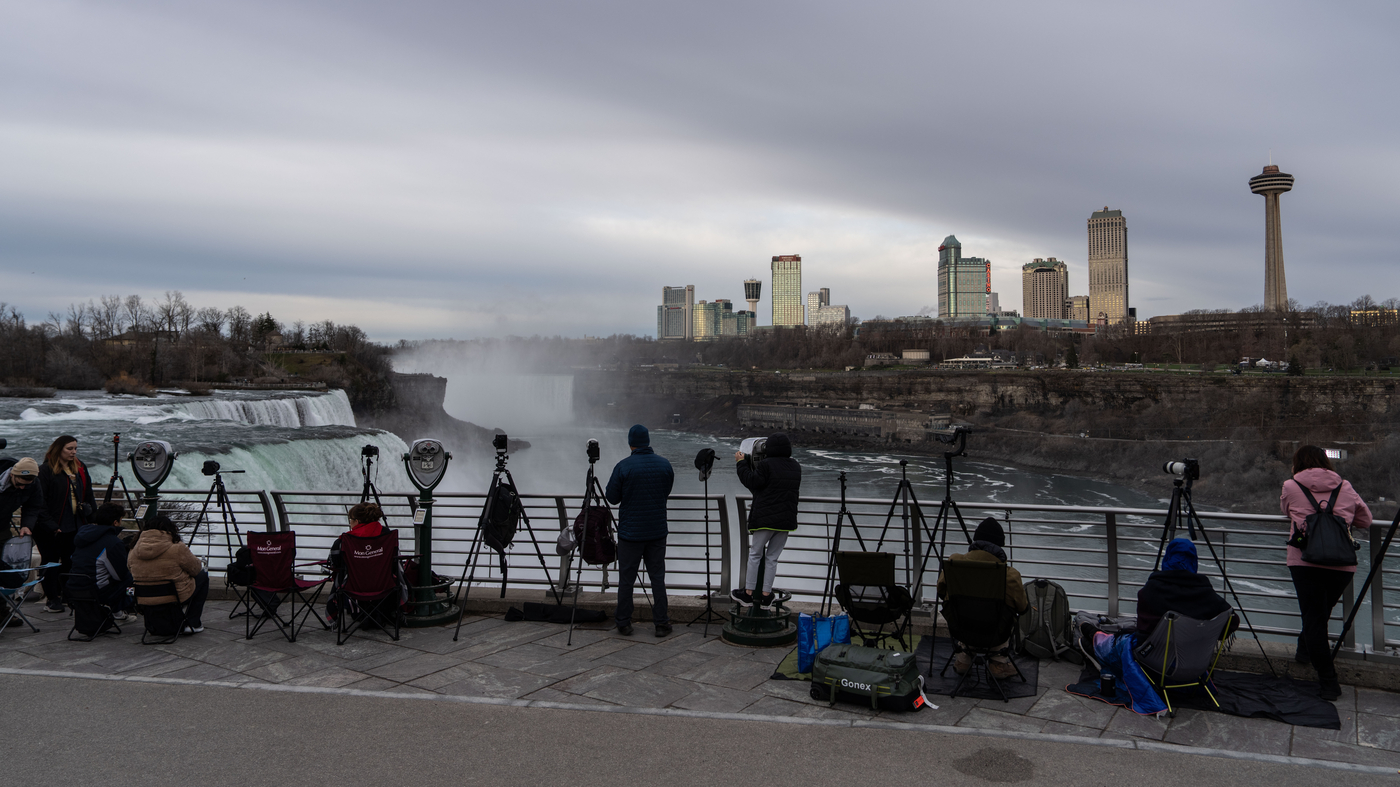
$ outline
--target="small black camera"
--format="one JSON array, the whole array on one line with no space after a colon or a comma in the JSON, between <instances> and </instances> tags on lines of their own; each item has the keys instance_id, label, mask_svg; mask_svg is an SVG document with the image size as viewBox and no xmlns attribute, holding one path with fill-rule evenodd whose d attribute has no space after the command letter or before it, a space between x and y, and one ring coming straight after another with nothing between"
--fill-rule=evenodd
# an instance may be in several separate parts
<instances>
[{"instance_id":1,"label":"small black camera","mask_svg":"<svg viewBox=\"0 0 1400 787\"><path fill-rule=\"evenodd\" d=\"M1198 480L1200 477L1200 471L1198 459L1188 458L1182 461L1169 461L1163 464L1163 471L1170 475L1180 476L1186 479L1193 480Z\"/></svg>"},{"instance_id":2,"label":"small black camera","mask_svg":"<svg viewBox=\"0 0 1400 787\"><path fill-rule=\"evenodd\" d=\"M496 434L493 438L493 446L497 452L503 453L507 450L508 444L508 439L507 435L502 433L503 434Z\"/></svg>"},{"instance_id":3,"label":"small black camera","mask_svg":"<svg viewBox=\"0 0 1400 787\"><path fill-rule=\"evenodd\" d=\"M217 461L211 460L206 460L203 464L201 471L204 476L212 476L218 473L220 470L221 465Z\"/></svg>"},{"instance_id":4,"label":"small black camera","mask_svg":"<svg viewBox=\"0 0 1400 787\"><path fill-rule=\"evenodd\" d=\"M380 453L380 449L377 445L369 444L363 447L361 451L361 456L367 458L374 457L378 457Z\"/></svg>"},{"instance_id":5,"label":"small black camera","mask_svg":"<svg viewBox=\"0 0 1400 787\"><path fill-rule=\"evenodd\" d=\"M592 463L597 461L600 457L600 447L598 439L588 439L586 448L588 460Z\"/></svg>"}]
</instances>

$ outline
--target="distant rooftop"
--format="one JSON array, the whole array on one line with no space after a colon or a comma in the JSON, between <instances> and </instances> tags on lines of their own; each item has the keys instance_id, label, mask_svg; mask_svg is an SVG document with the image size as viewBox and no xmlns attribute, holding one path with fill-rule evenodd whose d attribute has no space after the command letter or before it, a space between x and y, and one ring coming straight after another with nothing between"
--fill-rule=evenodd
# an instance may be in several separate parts
<instances>
[{"instance_id":1,"label":"distant rooftop","mask_svg":"<svg viewBox=\"0 0 1400 787\"><path fill-rule=\"evenodd\" d=\"M1121 217L1122 213L1121 210L1111 210L1106 206L1100 211L1092 212L1091 219L1117 217Z\"/></svg>"}]
</instances>

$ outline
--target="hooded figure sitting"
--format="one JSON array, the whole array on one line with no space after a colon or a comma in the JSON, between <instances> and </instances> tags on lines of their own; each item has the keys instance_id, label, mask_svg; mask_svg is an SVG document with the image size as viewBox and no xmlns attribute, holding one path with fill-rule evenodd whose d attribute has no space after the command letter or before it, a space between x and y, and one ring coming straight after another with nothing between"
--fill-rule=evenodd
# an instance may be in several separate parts
<instances>
[{"instance_id":1,"label":"hooded figure sitting","mask_svg":"<svg viewBox=\"0 0 1400 787\"><path fill-rule=\"evenodd\" d=\"M1232 608L1215 590L1209 578L1197 573L1198 557L1194 543L1187 538L1176 538L1167 545L1159 571L1153 572L1138 593L1137 618L1137 632L1139 640L1150 634L1167 611L1175 611L1180 615L1198 620L1209 620Z\"/></svg>"},{"instance_id":2,"label":"hooded figure sitting","mask_svg":"<svg viewBox=\"0 0 1400 787\"><path fill-rule=\"evenodd\" d=\"M1004 531L995 518L988 517L980 523L974 533L972 542L967 553L954 555L947 559L949 563L969 562L1007 564ZM1014 567L1006 566L1006 604L1019 614L1028 609L1028 600L1020 573ZM999 679L1017 675L1016 669L1007 657L998 655L990 658L989 673ZM961 675L971 667L972 659L967 653L959 652L955 657L953 663L955 670ZM940 574L936 590L940 599L947 599L947 586L946 577ZM1010 643L1003 643L1003 647Z\"/></svg>"}]
</instances>

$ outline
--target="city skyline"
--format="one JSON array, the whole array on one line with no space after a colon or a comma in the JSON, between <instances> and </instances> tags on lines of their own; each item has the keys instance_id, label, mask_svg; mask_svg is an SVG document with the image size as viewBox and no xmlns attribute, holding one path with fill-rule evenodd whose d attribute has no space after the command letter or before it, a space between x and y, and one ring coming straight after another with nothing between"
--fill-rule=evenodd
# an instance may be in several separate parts
<instances>
[{"instance_id":1,"label":"city skyline","mask_svg":"<svg viewBox=\"0 0 1400 787\"><path fill-rule=\"evenodd\" d=\"M1087 293L1084 218L1100 205L1122 210L1132 225L1130 295L1139 317L1261 304L1259 200L1240 183L1275 157L1307 184L1288 195L1288 284L1303 303L1397 296L1391 228L1400 200L1389 188L1400 108L1380 100L1397 65L1389 35L1400 23L1394 4L1354 4L1346 13L1302 3L1223 7L1183 6L1122 8L1107 16L1096 6L933 7L897 2L872 10L827 3L669 7L622 2L592 9L548 1L533 7L405 3L392 10L371 5L248 3L192 6L137 0L121 4L8 4L0 14L0 56L7 67L0 151L0 297L34 322L100 295L182 291L190 300L294 320L356 322L375 339L651 332L655 287L680 280L739 302L735 281L763 273L754 263L791 249L860 317L936 310L933 251L948 234L988 261L1004 307L1016 306L1020 266L1039 256L1067 261L1072 292ZM985 65L950 64L925 46L920 30L954 28ZM805 42L801 60L763 43L796 36ZM1062 45L1056 58L1038 55L1047 39Z\"/></svg>"}]
</instances>

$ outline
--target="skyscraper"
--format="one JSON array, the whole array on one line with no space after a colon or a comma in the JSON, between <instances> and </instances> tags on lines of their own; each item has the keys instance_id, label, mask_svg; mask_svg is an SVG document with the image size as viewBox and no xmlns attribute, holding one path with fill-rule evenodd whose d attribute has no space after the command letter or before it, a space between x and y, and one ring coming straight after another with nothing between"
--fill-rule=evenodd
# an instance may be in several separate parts
<instances>
[{"instance_id":1,"label":"skyscraper","mask_svg":"<svg viewBox=\"0 0 1400 787\"><path fill-rule=\"evenodd\" d=\"M1283 193L1291 190L1294 182L1293 176L1280 172L1278 166L1270 164L1264 167L1262 173L1250 179L1251 192L1265 196L1266 237L1265 258L1266 271L1265 282L1265 309L1282 311L1287 309L1288 299L1286 285L1281 233L1279 197Z\"/></svg>"},{"instance_id":2,"label":"skyscraper","mask_svg":"<svg viewBox=\"0 0 1400 787\"><path fill-rule=\"evenodd\" d=\"M756 319L756 312L757 304L760 299L761 289L761 281L756 279L748 279L743 282L745 295L745 298L748 304L748 310Z\"/></svg>"},{"instance_id":3,"label":"skyscraper","mask_svg":"<svg viewBox=\"0 0 1400 787\"><path fill-rule=\"evenodd\" d=\"M658 308L658 321L657 340L682 340L690 338L693 332L691 325L691 299L693 299L693 285L682 287L663 287L663 302Z\"/></svg>"},{"instance_id":4,"label":"skyscraper","mask_svg":"<svg viewBox=\"0 0 1400 787\"><path fill-rule=\"evenodd\" d=\"M1069 298L1067 264L1052 257L1048 259L1037 258L1022 267L1023 316L1027 318L1066 319L1066 305Z\"/></svg>"},{"instance_id":5,"label":"skyscraper","mask_svg":"<svg viewBox=\"0 0 1400 787\"><path fill-rule=\"evenodd\" d=\"M1089 296L1092 312L1091 319L1095 319L1102 313L1110 326L1125 321L1129 314L1129 284L1128 251L1126 223L1121 210L1110 210L1106 205L1103 210L1093 212L1088 222L1088 254Z\"/></svg>"},{"instance_id":6,"label":"skyscraper","mask_svg":"<svg viewBox=\"0 0 1400 787\"><path fill-rule=\"evenodd\" d=\"M801 255L772 256L772 326L796 326L805 324L802 296L801 273Z\"/></svg>"},{"instance_id":7,"label":"skyscraper","mask_svg":"<svg viewBox=\"0 0 1400 787\"><path fill-rule=\"evenodd\" d=\"M1070 296L1068 307L1068 319L1077 321L1088 322L1090 319L1090 312L1091 308L1089 296L1084 295Z\"/></svg>"},{"instance_id":8,"label":"skyscraper","mask_svg":"<svg viewBox=\"0 0 1400 787\"><path fill-rule=\"evenodd\" d=\"M988 295L991 291L990 262L982 257L961 257L961 245L954 235L948 235L940 247L937 274L938 298L938 314L940 318L973 317L985 316Z\"/></svg>"}]
</instances>

